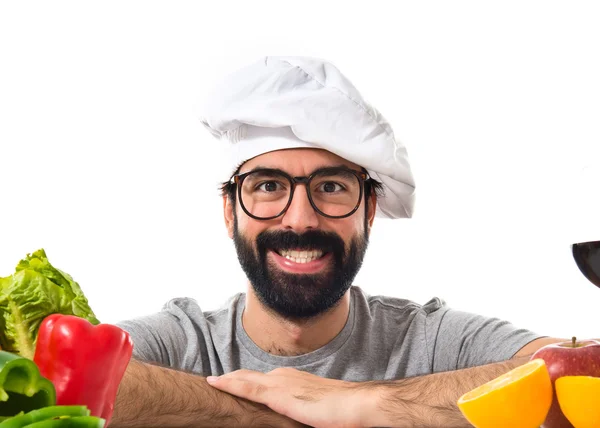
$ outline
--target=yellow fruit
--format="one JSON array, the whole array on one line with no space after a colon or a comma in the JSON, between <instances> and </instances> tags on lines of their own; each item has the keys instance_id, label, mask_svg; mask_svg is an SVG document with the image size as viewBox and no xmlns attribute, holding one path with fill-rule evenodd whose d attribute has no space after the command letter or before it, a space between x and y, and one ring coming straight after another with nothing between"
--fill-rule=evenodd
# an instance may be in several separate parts
<instances>
[{"instance_id":1,"label":"yellow fruit","mask_svg":"<svg viewBox=\"0 0 600 428\"><path fill-rule=\"evenodd\" d=\"M544 421L552 404L553 390L551 381L544 359L534 359L476 388L460 397L457 403L460 410L467 420L477 428L499 427L524 428L538 428Z\"/></svg>"},{"instance_id":2,"label":"yellow fruit","mask_svg":"<svg viewBox=\"0 0 600 428\"><path fill-rule=\"evenodd\" d=\"M567 376L556 379L555 384L557 398L562 412L575 428L600 427L600 378L587 376Z\"/></svg>"}]
</instances>

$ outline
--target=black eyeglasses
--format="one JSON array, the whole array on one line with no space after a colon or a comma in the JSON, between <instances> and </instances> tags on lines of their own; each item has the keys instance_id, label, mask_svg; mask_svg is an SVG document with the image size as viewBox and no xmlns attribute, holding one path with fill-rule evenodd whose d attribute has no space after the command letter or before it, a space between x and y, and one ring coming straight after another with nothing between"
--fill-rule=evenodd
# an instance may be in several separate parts
<instances>
[{"instance_id":1,"label":"black eyeglasses","mask_svg":"<svg viewBox=\"0 0 600 428\"><path fill-rule=\"evenodd\" d=\"M600 241L590 241L588 242L576 243L572 245L572 250L573 256L578 267L585 277L596 286L600 287Z\"/></svg>"},{"instance_id":2,"label":"black eyeglasses","mask_svg":"<svg viewBox=\"0 0 600 428\"><path fill-rule=\"evenodd\" d=\"M364 185L370 178L367 173L344 167L329 167L315 170L310 176L294 177L279 169L262 168L235 175L231 178L230 182L237 185L237 192L241 207L247 215L258 220L268 220L276 218L284 214L291 204L297 184L305 184L310 205L321 215L330 218L344 218L353 214L359 207L364 191Z\"/></svg>"}]
</instances>

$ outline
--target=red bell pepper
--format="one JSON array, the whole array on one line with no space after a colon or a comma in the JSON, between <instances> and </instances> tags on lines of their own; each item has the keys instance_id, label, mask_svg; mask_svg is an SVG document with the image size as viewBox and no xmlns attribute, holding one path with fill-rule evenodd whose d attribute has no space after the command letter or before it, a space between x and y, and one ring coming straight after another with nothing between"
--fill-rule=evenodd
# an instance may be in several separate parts
<instances>
[{"instance_id":1,"label":"red bell pepper","mask_svg":"<svg viewBox=\"0 0 600 428\"><path fill-rule=\"evenodd\" d=\"M42 375L54 384L57 395L56 405L84 405L89 408L91 415L103 418L108 426L112 416L118 388L133 352L133 343L128 333L114 325L108 324L93 325L85 319L70 315L54 314L45 318L40 325L36 346L34 361L38 366Z\"/></svg>"}]
</instances>

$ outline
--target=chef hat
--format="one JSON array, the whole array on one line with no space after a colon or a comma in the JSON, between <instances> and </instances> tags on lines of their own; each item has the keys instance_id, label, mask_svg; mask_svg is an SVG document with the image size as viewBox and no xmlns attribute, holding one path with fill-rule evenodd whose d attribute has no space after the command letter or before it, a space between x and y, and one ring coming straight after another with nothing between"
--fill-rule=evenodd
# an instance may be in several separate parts
<instances>
[{"instance_id":1,"label":"chef hat","mask_svg":"<svg viewBox=\"0 0 600 428\"><path fill-rule=\"evenodd\" d=\"M415 186L406 149L394 136L391 126L376 109L366 103L352 83L332 64L319 59L302 57L266 57L230 75L218 85L206 101L201 113L201 121L210 132L223 143L226 153L227 176L221 181L227 181L238 167L246 161L261 154L277 150L293 148L315 148L324 149L365 168L371 177L383 184L383 195L378 197L377 216L389 218L407 218L412 216L415 196Z\"/></svg>"}]
</instances>

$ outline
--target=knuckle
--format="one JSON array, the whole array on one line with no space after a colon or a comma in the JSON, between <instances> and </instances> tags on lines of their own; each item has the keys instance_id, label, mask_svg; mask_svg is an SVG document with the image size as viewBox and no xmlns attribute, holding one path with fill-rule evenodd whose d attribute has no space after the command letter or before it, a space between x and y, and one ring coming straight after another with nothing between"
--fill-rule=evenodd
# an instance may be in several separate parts
<instances>
[{"instance_id":1,"label":"knuckle","mask_svg":"<svg viewBox=\"0 0 600 428\"><path fill-rule=\"evenodd\" d=\"M263 395L266 391L267 388L263 385L260 384L256 385L248 382L244 382L240 387L241 391L242 394L247 397L259 397Z\"/></svg>"},{"instance_id":2,"label":"knuckle","mask_svg":"<svg viewBox=\"0 0 600 428\"><path fill-rule=\"evenodd\" d=\"M248 383L243 383L240 387L241 393L246 396L250 396L253 395L253 389L254 389L252 385Z\"/></svg>"},{"instance_id":3,"label":"knuckle","mask_svg":"<svg viewBox=\"0 0 600 428\"><path fill-rule=\"evenodd\" d=\"M260 385L256 385L255 388L254 394L257 396L261 396L265 394L267 390L267 387L259 384Z\"/></svg>"}]
</instances>

